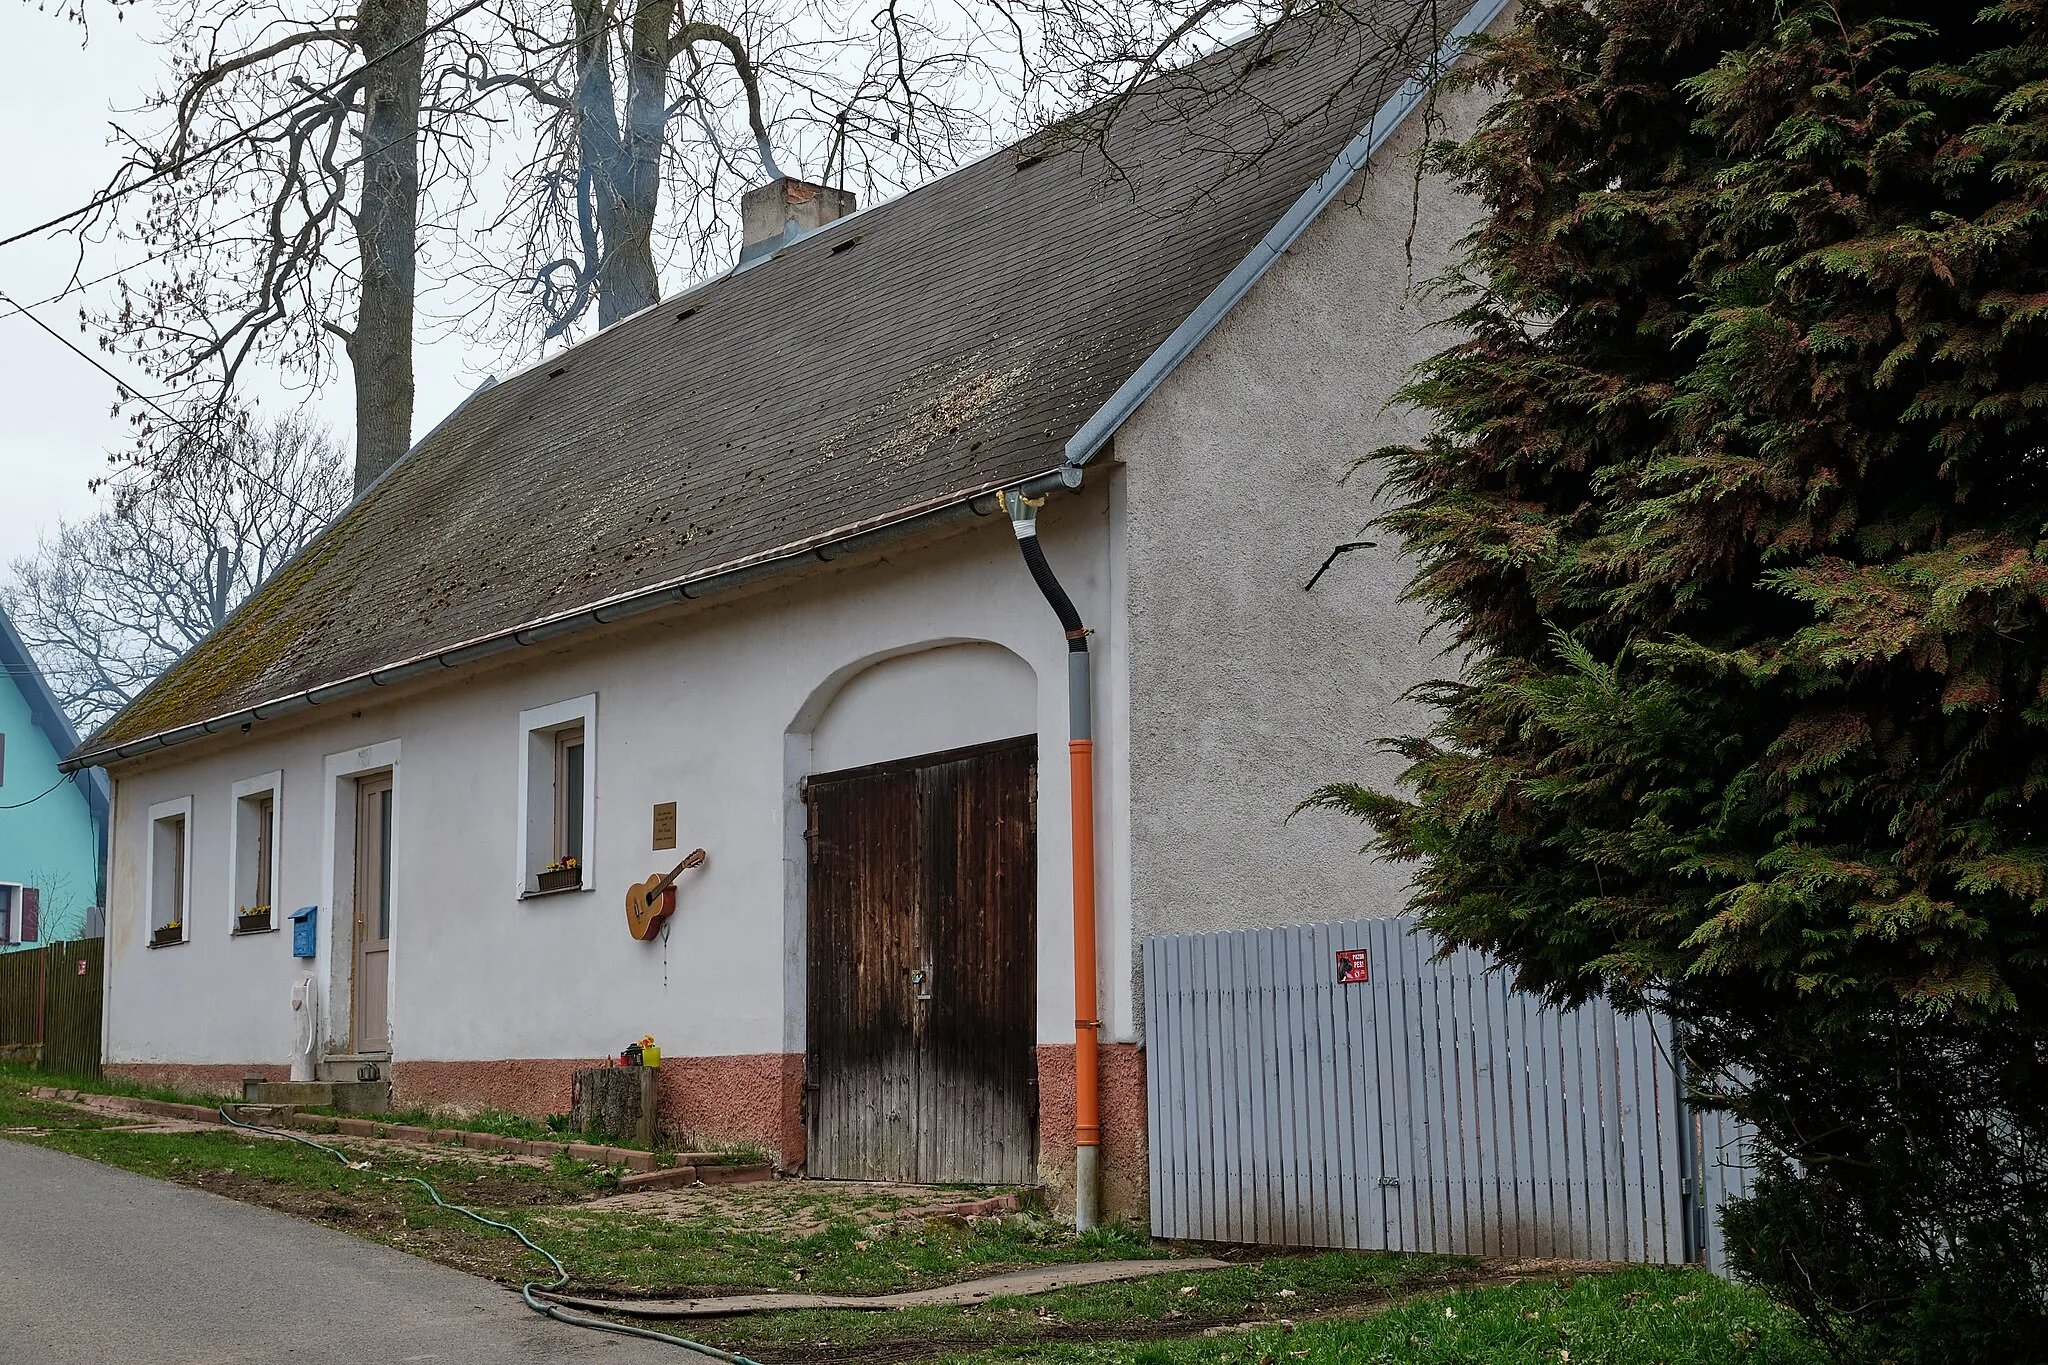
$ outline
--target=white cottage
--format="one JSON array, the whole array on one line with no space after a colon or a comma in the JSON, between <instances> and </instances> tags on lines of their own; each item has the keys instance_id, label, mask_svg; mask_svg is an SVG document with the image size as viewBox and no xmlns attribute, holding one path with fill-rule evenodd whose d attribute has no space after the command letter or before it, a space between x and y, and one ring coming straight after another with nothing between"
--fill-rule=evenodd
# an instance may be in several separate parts
<instances>
[{"instance_id":1,"label":"white cottage","mask_svg":"<svg viewBox=\"0 0 2048 1365\"><path fill-rule=\"evenodd\" d=\"M221 1089L292 1064L295 987L312 982L315 1063L337 1076L374 1064L403 1103L493 1106L538 1115L567 1108L570 1074L647 1033L660 1040L662 1120L692 1138L751 1141L813 1177L1075 1182L1099 1152L1106 1212L1143 1217L1145 1081L1136 946L1144 935L1394 913L1401 876L1359 856L1357 827L1295 806L1326 780L1394 775L1376 740L1425 723L1405 691L1435 670L1395 551L1347 547L1376 509L1358 457L1418 433L1418 417L1387 405L1408 366L1443 343L1419 284L1438 273L1472 220L1472 205L1415 172L1434 7L1405 6L1249 44L1148 87L1106 126L1067 124L859 213L839 193L785 181L751 196L757 232L740 267L477 394L367 488L327 533L67 762L105 767L114 781L104 1049L110 1073ZM1068 634L1026 565L1009 510L1029 511L1086 632L1089 684L1070 711ZM629 932L629 891L701 847L708 857L676 878L672 914L645 940ZM1440 104L1429 136L1472 119L1475 95ZM309 906L312 956L295 957L291 915ZM1483 0L1457 33L1492 22L1500 0ZM1092 722L1092 751L1069 749L1075 718Z\"/></svg>"}]
</instances>

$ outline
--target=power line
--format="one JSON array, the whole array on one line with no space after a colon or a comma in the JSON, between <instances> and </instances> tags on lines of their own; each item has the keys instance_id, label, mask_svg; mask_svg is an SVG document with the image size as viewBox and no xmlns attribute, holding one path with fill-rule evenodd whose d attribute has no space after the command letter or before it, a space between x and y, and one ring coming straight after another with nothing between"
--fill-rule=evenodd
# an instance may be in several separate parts
<instances>
[{"instance_id":1,"label":"power line","mask_svg":"<svg viewBox=\"0 0 2048 1365\"><path fill-rule=\"evenodd\" d=\"M309 508L294 495L236 457L224 447L213 441L116 373L0 289L0 300L14 308L15 314L25 318L76 356L83 360L117 385L121 391L128 393L179 429L211 446L214 454L281 497L306 515L325 520L313 509Z\"/></svg>"},{"instance_id":2,"label":"power line","mask_svg":"<svg viewBox=\"0 0 2048 1365\"><path fill-rule=\"evenodd\" d=\"M72 295L81 293L97 285L178 254L220 244L217 238L209 240L198 240L171 246L110 270L93 278L68 284L54 294L27 304L10 299L6 302L17 312L27 312L62 300ZM214 234L274 212L275 204L262 204L236 217L214 225L208 230ZM373 148L367 149L354 165L359 163L405 139L400 136L394 136Z\"/></svg>"},{"instance_id":3,"label":"power line","mask_svg":"<svg viewBox=\"0 0 2048 1365\"><path fill-rule=\"evenodd\" d=\"M94 197L90 202L0 240L0 247L11 245L90 213L152 183L176 175L188 165L244 139L277 120L317 102L487 3L489 0L472 0L452 13L322 87L225 136L158 169L136 181Z\"/></svg>"},{"instance_id":4,"label":"power line","mask_svg":"<svg viewBox=\"0 0 2048 1365\"><path fill-rule=\"evenodd\" d=\"M169 247L127 264L119 266L91 279L68 284L54 294L27 304L12 300L7 301L16 311L24 312L58 302L74 294L81 293L99 284L182 252L216 244L210 241L201 241ZM211 230L218 232L272 212L272 205L263 205L226 222L215 225Z\"/></svg>"},{"instance_id":5,"label":"power line","mask_svg":"<svg viewBox=\"0 0 2048 1365\"><path fill-rule=\"evenodd\" d=\"M0 810L12 810L21 809L34 804L64 785L71 778L67 776L59 778L57 782L34 797L22 802L0 806Z\"/></svg>"}]
</instances>

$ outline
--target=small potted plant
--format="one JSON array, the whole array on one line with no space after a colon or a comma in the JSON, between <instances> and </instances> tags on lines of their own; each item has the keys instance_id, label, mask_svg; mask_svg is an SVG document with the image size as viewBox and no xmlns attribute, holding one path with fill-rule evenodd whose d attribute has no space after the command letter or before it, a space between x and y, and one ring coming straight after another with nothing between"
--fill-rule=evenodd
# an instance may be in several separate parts
<instances>
[{"instance_id":1,"label":"small potted plant","mask_svg":"<svg viewBox=\"0 0 2048 1365\"><path fill-rule=\"evenodd\" d=\"M238 907L235 932L243 934L268 931L272 926L272 909L268 904L262 905Z\"/></svg>"},{"instance_id":2,"label":"small potted plant","mask_svg":"<svg viewBox=\"0 0 2048 1365\"><path fill-rule=\"evenodd\" d=\"M578 860L572 857L559 859L551 863L538 874L538 891L545 892L573 889L581 886L581 868Z\"/></svg>"},{"instance_id":3,"label":"small potted plant","mask_svg":"<svg viewBox=\"0 0 2048 1365\"><path fill-rule=\"evenodd\" d=\"M151 942L152 946L161 946L182 941L182 920L174 920L156 928L153 933Z\"/></svg>"}]
</instances>

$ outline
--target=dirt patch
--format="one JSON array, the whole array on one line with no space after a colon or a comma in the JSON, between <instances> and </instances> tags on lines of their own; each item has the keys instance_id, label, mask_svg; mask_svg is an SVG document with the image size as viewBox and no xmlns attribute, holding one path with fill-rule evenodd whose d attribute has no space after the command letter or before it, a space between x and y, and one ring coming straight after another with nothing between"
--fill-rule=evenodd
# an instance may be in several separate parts
<instances>
[{"instance_id":1,"label":"dirt patch","mask_svg":"<svg viewBox=\"0 0 2048 1365\"><path fill-rule=\"evenodd\" d=\"M310 1188L226 1168L177 1172L176 1182L246 1203L258 1205L370 1239L482 1276L513 1284L530 1278L552 1279L544 1264L509 1235L492 1235L488 1229L422 1224L417 1217L416 1187L394 1177L354 1191ZM440 1186L447 1202L495 1208L547 1204L546 1191L536 1191L530 1183L485 1174L464 1181L458 1191L451 1182Z\"/></svg>"},{"instance_id":2,"label":"dirt patch","mask_svg":"<svg viewBox=\"0 0 2048 1365\"><path fill-rule=\"evenodd\" d=\"M889 1229L935 1217L949 1218L952 1206L983 1197L987 1191L851 1182L792 1179L746 1185L695 1187L619 1194L584 1203L582 1209L654 1217L685 1224L726 1223L771 1236L794 1239L812 1236L842 1222L879 1229Z\"/></svg>"},{"instance_id":3,"label":"dirt patch","mask_svg":"<svg viewBox=\"0 0 2048 1365\"><path fill-rule=\"evenodd\" d=\"M1000 1331L879 1339L847 1344L785 1344L758 1347L747 1345L745 1337L724 1335L698 1327L687 1333L711 1344L742 1351L764 1365L884 1365L889 1362L930 1359L1002 1345L1014 1349L1053 1344L1080 1344L1105 1341L1140 1342L1207 1337L1227 1337L1238 1333L1276 1327L1290 1332L1297 1321L1370 1317L1416 1298L1457 1288L1490 1286L1545 1276L1532 1273L1511 1273L1501 1265L1486 1265L1409 1283L1397 1289L1369 1288L1324 1301L1316 1310L1293 1317L1206 1314L1197 1309L1160 1319L1130 1318L1070 1325L1049 1313L1010 1308L965 1313L964 1320L1003 1321L1034 1328L1028 1335ZM679 1324L653 1324L671 1331Z\"/></svg>"}]
</instances>

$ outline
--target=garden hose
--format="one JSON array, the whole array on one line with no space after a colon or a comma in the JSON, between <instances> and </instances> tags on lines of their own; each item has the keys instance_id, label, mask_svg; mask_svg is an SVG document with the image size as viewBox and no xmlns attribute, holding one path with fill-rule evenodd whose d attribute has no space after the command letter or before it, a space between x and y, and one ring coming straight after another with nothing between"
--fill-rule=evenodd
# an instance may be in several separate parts
<instances>
[{"instance_id":1,"label":"garden hose","mask_svg":"<svg viewBox=\"0 0 2048 1365\"><path fill-rule=\"evenodd\" d=\"M569 1285L570 1276L559 1259L516 1227L487 1217L467 1207L447 1203L430 1183L414 1175L385 1176L411 1182L424 1190L436 1206L464 1216L486 1226L509 1232L552 1266L557 1276L552 1282L528 1281L521 1286L521 1297L533 1311L554 1320L587 1329L652 1340L674 1345L734 1365L761 1365L756 1361L686 1338L649 1329L568 1312L557 1305L538 1300L535 1290L557 1291ZM237 1120L223 1104L219 1109L220 1117L232 1127L294 1141L327 1154L353 1169L369 1169L369 1162L355 1162L340 1150L289 1131L250 1124Z\"/></svg>"}]
</instances>

